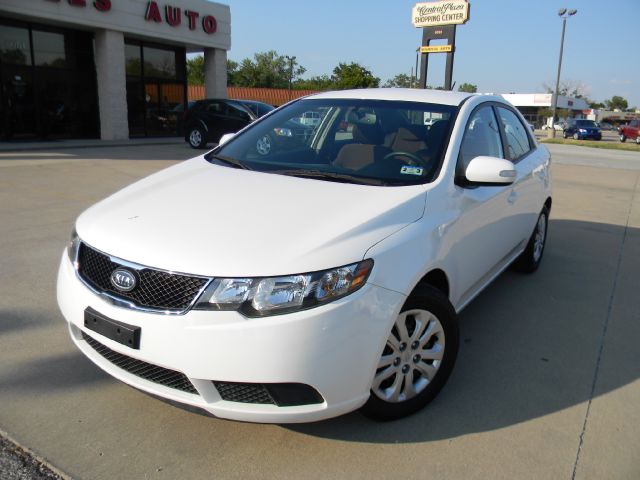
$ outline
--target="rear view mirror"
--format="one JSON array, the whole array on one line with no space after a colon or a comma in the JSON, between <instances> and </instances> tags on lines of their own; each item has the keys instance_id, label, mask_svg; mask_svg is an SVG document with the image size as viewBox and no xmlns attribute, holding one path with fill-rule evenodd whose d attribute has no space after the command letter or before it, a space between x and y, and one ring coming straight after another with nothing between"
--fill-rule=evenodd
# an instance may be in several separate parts
<instances>
[{"instance_id":1,"label":"rear view mirror","mask_svg":"<svg viewBox=\"0 0 640 480\"><path fill-rule=\"evenodd\" d=\"M466 182L470 185L499 186L512 184L516 178L516 172L514 164L509 160L487 156L478 156L471 160L465 171Z\"/></svg>"}]
</instances>

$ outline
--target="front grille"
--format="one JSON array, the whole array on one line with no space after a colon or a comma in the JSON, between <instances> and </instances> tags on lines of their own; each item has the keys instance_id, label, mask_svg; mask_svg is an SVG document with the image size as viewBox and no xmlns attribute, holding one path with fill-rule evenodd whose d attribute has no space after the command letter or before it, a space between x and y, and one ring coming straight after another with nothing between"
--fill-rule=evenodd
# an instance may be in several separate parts
<instances>
[{"instance_id":1,"label":"front grille","mask_svg":"<svg viewBox=\"0 0 640 480\"><path fill-rule=\"evenodd\" d=\"M110 278L113 271L124 266L114 261L108 256L82 243L80 247L78 257L80 277L95 289L129 301L140 307L162 310L183 311L189 307L208 280L207 278L187 276L149 268L127 269L136 275L137 284L135 288L128 292L118 291L112 284Z\"/></svg>"},{"instance_id":2,"label":"front grille","mask_svg":"<svg viewBox=\"0 0 640 480\"><path fill-rule=\"evenodd\" d=\"M116 366L126 371L143 379L174 389L193 394L198 394L193 385L186 376L182 373L161 367L121 354L110 349L82 331L82 337L97 353Z\"/></svg>"},{"instance_id":3,"label":"front grille","mask_svg":"<svg viewBox=\"0 0 640 480\"><path fill-rule=\"evenodd\" d=\"M223 400L242 403L263 404L276 404L276 403L263 384L238 383L215 381L214 384L220 395Z\"/></svg>"}]
</instances>

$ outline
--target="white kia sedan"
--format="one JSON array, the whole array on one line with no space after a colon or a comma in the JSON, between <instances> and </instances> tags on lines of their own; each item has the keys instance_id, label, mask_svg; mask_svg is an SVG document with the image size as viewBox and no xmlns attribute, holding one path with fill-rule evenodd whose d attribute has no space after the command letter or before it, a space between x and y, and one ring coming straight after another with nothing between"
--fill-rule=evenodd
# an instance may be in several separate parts
<instances>
[{"instance_id":1,"label":"white kia sedan","mask_svg":"<svg viewBox=\"0 0 640 480\"><path fill-rule=\"evenodd\" d=\"M336 416L357 409L377 419L396 419L420 410L440 392L454 367L459 341L457 313L510 264L524 273L536 270L543 256L551 201L550 156L536 141L521 114L501 97L427 90L373 89L322 93L294 101L256 121L207 154L183 162L137 182L89 208L77 220L72 238L62 257L58 278L57 298L76 346L94 363L119 380L157 396L201 408L218 417L255 422L308 422ZM307 112L317 112L318 122L302 134L292 126ZM266 155L259 147L265 136L281 138Z\"/></svg>"}]
</instances>

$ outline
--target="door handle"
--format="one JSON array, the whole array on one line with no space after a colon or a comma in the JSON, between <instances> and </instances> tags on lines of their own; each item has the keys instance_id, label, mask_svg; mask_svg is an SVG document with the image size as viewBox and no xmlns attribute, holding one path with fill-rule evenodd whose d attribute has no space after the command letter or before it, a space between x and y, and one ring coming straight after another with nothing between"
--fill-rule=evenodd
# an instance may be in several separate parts
<instances>
[{"instance_id":1,"label":"door handle","mask_svg":"<svg viewBox=\"0 0 640 480\"><path fill-rule=\"evenodd\" d=\"M511 191L507 199L508 203L513 204L517 200L517 196L518 196L515 190L511 190Z\"/></svg>"}]
</instances>

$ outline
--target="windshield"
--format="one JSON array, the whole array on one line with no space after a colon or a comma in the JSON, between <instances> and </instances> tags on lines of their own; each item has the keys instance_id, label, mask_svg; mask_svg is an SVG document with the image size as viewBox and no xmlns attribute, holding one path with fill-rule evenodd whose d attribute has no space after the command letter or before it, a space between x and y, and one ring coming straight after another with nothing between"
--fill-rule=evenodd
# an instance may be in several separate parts
<instances>
[{"instance_id":1,"label":"windshield","mask_svg":"<svg viewBox=\"0 0 640 480\"><path fill-rule=\"evenodd\" d=\"M349 99L305 99L290 104L251 126L244 132L208 154L205 158L215 163L265 172L334 181L390 186L418 184L432 181L440 167L457 107L429 103Z\"/></svg>"},{"instance_id":2,"label":"windshield","mask_svg":"<svg viewBox=\"0 0 640 480\"><path fill-rule=\"evenodd\" d=\"M578 127L591 127L596 128L597 126L595 122L596 121L588 120L578 120L577 119L576 124Z\"/></svg>"}]
</instances>

